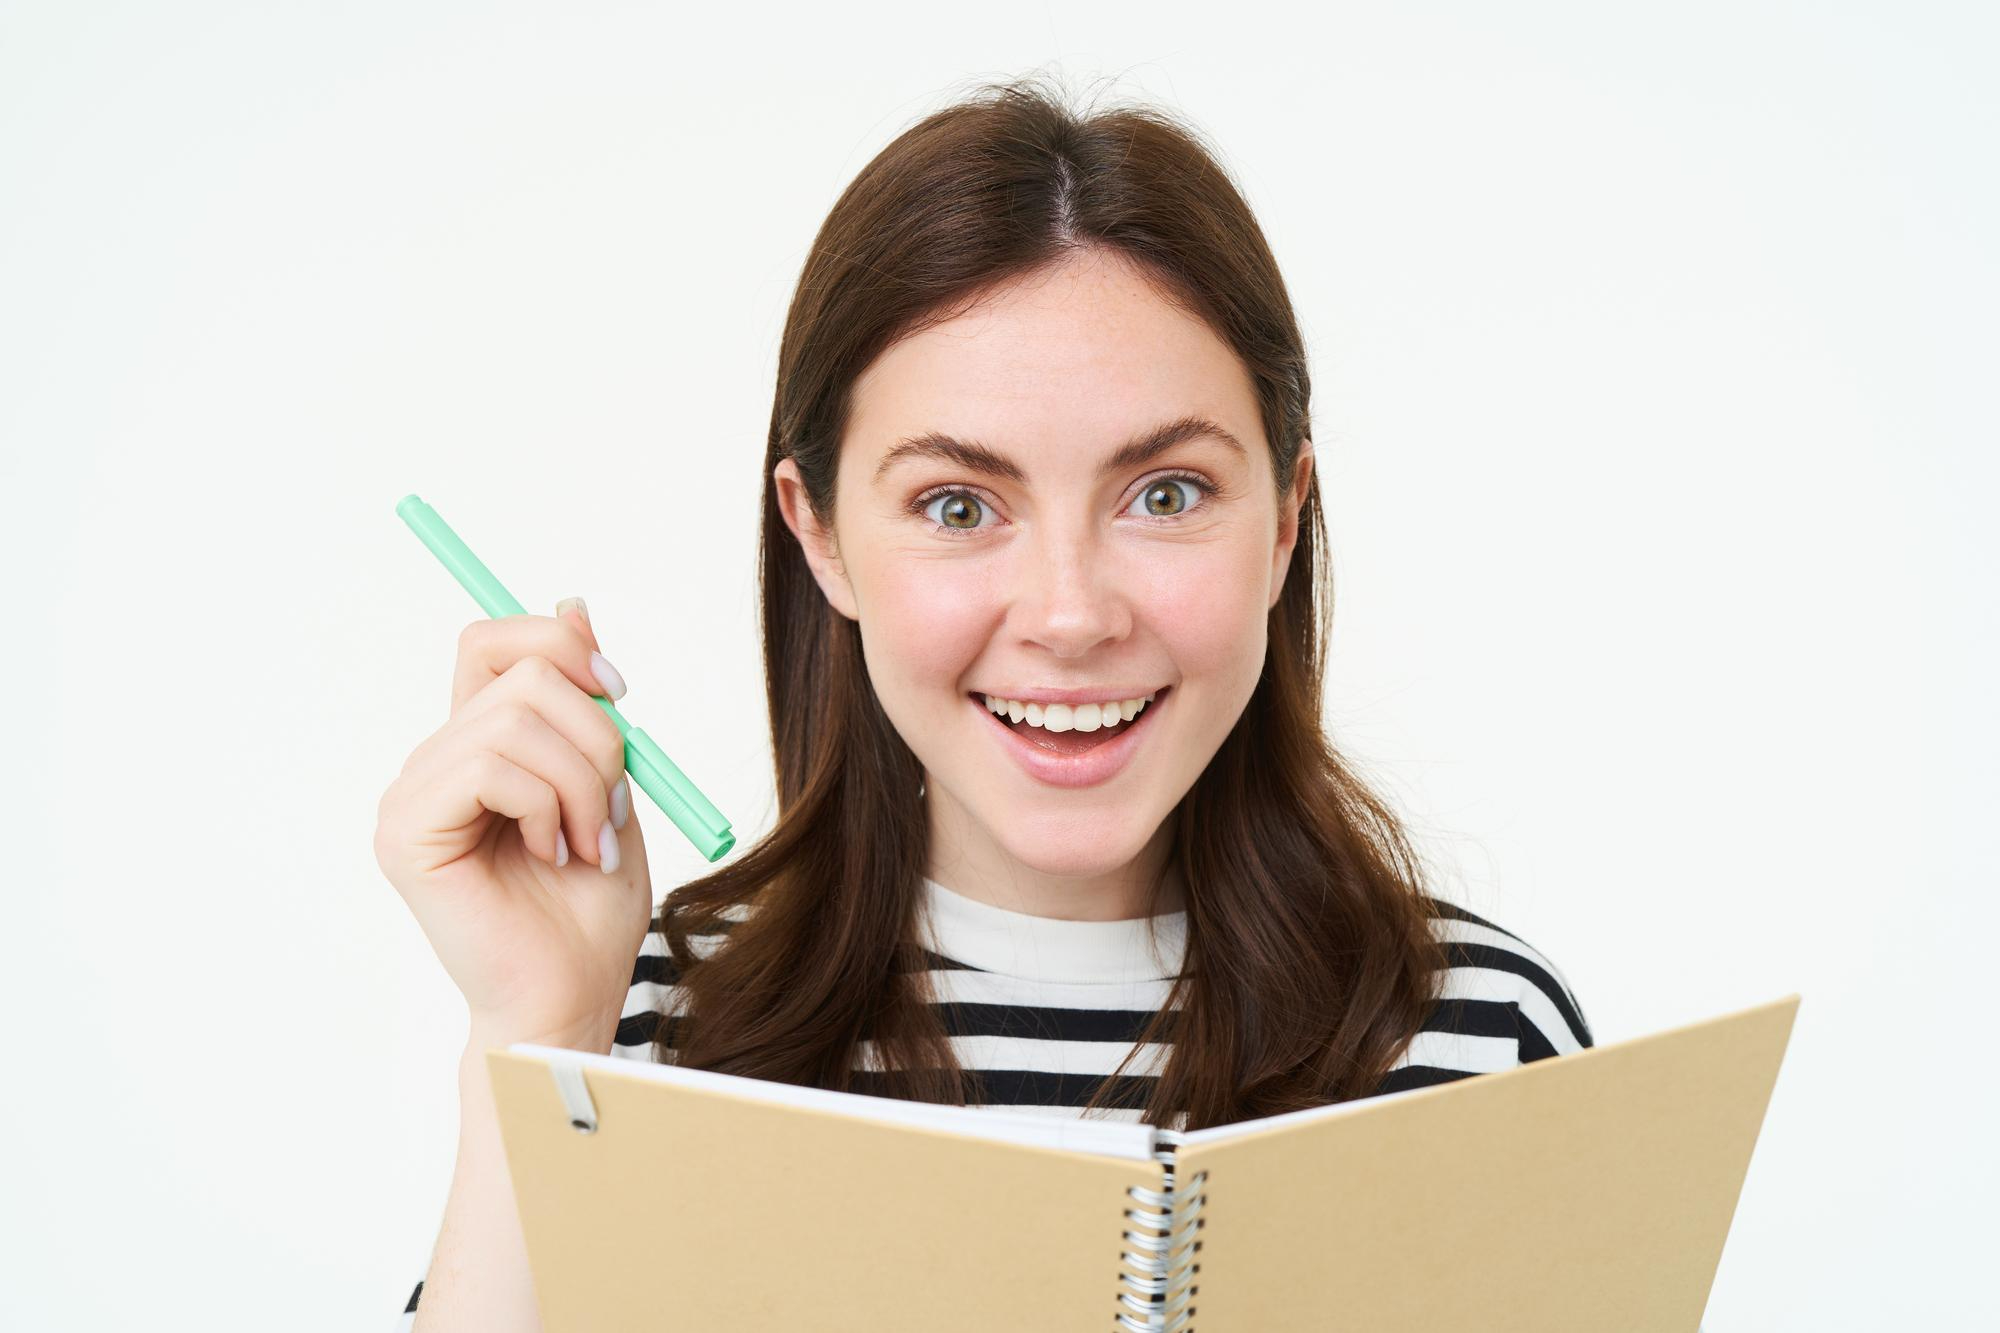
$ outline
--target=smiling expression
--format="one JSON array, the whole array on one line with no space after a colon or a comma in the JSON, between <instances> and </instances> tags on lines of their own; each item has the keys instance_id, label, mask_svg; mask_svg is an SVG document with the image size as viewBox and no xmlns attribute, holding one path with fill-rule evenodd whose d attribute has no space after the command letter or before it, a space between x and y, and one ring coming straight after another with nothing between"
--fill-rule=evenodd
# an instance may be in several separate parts
<instances>
[{"instance_id":1,"label":"smiling expression","mask_svg":"<svg viewBox=\"0 0 2000 1333\"><path fill-rule=\"evenodd\" d=\"M791 459L779 464L780 503L830 603L860 624L867 669L884 710L924 768L935 864L956 866L954 885L989 879L1051 886L1117 878L1164 855L1165 821L1220 746L1252 695L1265 659L1267 616L1283 585L1312 458L1306 442L1288 493L1277 491L1252 382L1241 360L1203 323L1169 303L1128 259L1094 249L998 289L976 308L903 339L877 358L857 381L837 474L834 532L821 532L804 503ZM1090 754L1060 761L1043 753L1055 736L1016 737L982 697L1108 703L1154 694L1155 702Z\"/></svg>"}]
</instances>

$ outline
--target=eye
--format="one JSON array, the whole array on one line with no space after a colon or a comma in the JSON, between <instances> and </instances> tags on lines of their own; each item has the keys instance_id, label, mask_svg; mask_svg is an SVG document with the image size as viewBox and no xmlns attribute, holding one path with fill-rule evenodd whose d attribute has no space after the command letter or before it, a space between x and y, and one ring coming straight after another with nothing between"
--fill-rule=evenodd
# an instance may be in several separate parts
<instances>
[{"instance_id":1,"label":"eye","mask_svg":"<svg viewBox=\"0 0 2000 1333\"><path fill-rule=\"evenodd\" d=\"M981 529L979 521L989 508L978 491L962 486L945 486L925 492L912 501L910 510L930 520L934 533L955 538L972 535ZM1191 492L1198 494L1204 503L1222 489L1199 474L1188 472L1171 472L1153 478L1133 499L1134 506L1144 506L1144 512L1133 515L1154 523L1172 523L1199 506L1181 497Z\"/></svg>"},{"instance_id":2,"label":"eye","mask_svg":"<svg viewBox=\"0 0 2000 1333\"><path fill-rule=\"evenodd\" d=\"M1205 499L1214 489L1201 477L1188 473L1170 473L1154 479L1135 497L1134 503L1146 507L1144 516L1161 519L1172 519L1190 510L1189 500L1173 500L1175 492L1181 489L1198 492ZM1155 504L1168 507L1165 513L1154 508Z\"/></svg>"},{"instance_id":3,"label":"eye","mask_svg":"<svg viewBox=\"0 0 2000 1333\"><path fill-rule=\"evenodd\" d=\"M978 519L985 511L984 503L972 492L964 489L945 489L926 493L913 503L913 509L931 519L934 531L951 536L966 535L977 530ZM935 517L928 512L933 505L942 505L942 512Z\"/></svg>"}]
</instances>

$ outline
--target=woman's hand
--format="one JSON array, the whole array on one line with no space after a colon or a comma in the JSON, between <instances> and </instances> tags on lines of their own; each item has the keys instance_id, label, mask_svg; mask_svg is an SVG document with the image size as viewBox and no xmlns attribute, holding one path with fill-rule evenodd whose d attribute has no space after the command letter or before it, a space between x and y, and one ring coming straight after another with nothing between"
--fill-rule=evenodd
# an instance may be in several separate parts
<instances>
[{"instance_id":1,"label":"woman's hand","mask_svg":"<svg viewBox=\"0 0 2000 1333\"><path fill-rule=\"evenodd\" d=\"M653 908L650 876L618 728L590 696L621 697L624 683L599 653L587 616L573 608L558 618L522 615L471 622L460 635L449 720L413 750L379 802L374 848L378 864L409 906L468 1006L474 1031L492 1038L608 1050Z\"/></svg>"}]
</instances>

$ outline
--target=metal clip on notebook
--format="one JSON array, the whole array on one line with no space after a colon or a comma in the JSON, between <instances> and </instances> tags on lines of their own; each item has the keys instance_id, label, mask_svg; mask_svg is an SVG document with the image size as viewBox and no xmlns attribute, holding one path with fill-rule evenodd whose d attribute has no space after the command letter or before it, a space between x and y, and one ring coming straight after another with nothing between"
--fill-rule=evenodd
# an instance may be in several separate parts
<instances>
[{"instance_id":1,"label":"metal clip on notebook","mask_svg":"<svg viewBox=\"0 0 2000 1333\"><path fill-rule=\"evenodd\" d=\"M550 1066L554 1081L565 1107L571 1126L579 1132L587 1134L595 1132L598 1124L597 1113L586 1084L580 1062L551 1057Z\"/></svg>"}]
</instances>

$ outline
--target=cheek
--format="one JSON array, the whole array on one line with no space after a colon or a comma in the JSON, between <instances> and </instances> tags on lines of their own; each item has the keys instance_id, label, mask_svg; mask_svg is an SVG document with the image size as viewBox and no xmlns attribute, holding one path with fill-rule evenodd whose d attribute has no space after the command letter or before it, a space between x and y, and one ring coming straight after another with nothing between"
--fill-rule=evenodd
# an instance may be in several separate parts
<instances>
[{"instance_id":1,"label":"cheek","mask_svg":"<svg viewBox=\"0 0 2000 1333\"><path fill-rule=\"evenodd\" d=\"M1237 543L1218 543L1163 552L1149 564L1145 579L1134 583L1133 603L1135 618L1167 649L1173 668L1192 684L1221 685L1243 675L1246 658L1252 682L1261 669L1266 622L1267 569L1260 559Z\"/></svg>"},{"instance_id":2,"label":"cheek","mask_svg":"<svg viewBox=\"0 0 2000 1333\"><path fill-rule=\"evenodd\" d=\"M975 573L967 562L905 558L883 562L869 581L872 596L863 606L863 628L871 674L877 682L893 681L903 688L932 689L958 681L985 648L999 603L989 580Z\"/></svg>"}]
</instances>

